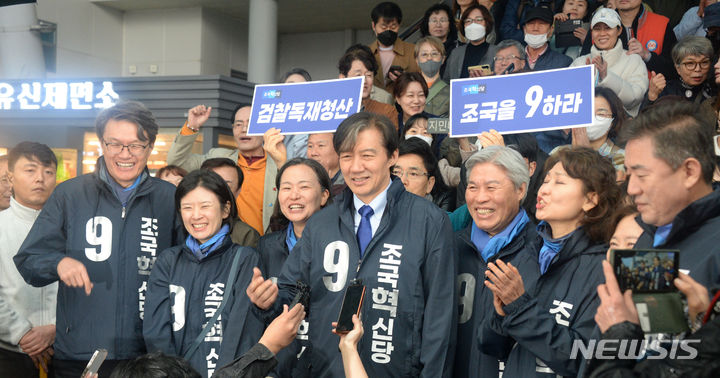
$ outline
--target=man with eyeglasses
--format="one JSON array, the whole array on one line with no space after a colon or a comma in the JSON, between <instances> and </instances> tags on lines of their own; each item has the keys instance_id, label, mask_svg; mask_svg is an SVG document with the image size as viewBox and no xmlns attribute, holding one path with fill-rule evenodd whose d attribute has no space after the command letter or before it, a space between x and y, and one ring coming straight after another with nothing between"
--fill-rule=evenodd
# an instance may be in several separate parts
<instances>
[{"instance_id":1,"label":"man with eyeglasses","mask_svg":"<svg viewBox=\"0 0 720 378\"><path fill-rule=\"evenodd\" d=\"M174 140L168 153L168 164L177 165L189 171L199 169L205 160L213 158L228 158L236 162L243 172L244 177L243 184L236 198L239 218L253 228L262 236L269 225L277 194L275 185L278 163L264 151L262 136L248 136L247 131L251 110L251 104L238 104L233 111L232 129L234 138L237 145L236 149L220 148L213 148L204 154L197 154L192 152L192 148L199 135L199 131L203 124L209 119L212 109L204 105L197 105L189 110L187 120Z\"/></svg>"},{"instance_id":2,"label":"man with eyeglasses","mask_svg":"<svg viewBox=\"0 0 720 378\"><path fill-rule=\"evenodd\" d=\"M79 377L96 349L107 349L108 355L100 370L100 376L105 376L119 363L146 353L142 332L142 323L147 282L153 263L160 252L181 242L183 229L173 202L175 187L171 184L150 176L147 166L159 128L151 112L139 102L122 102L101 112L96 119L96 131L104 153L98 159L95 171L61 183L47 201L14 259L15 265L26 282L38 288L59 281L54 363L55 377Z\"/></svg>"},{"instance_id":3,"label":"man with eyeglasses","mask_svg":"<svg viewBox=\"0 0 720 378\"><path fill-rule=\"evenodd\" d=\"M493 70L496 75L501 75L513 73L524 72L526 66L525 53L521 44L513 39L501 41L497 46L497 51L493 59L494 63Z\"/></svg>"},{"instance_id":4,"label":"man with eyeglasses","mask_svg":"<svg viewBox=\"0 0 720 378\"><path fill-rule=\"evenodd\" d=\"M0 156L0 211L7 209L10 205L11 190L11 186L7 177L8 167L8 159L7 155L2 155L4 156Z\"/></svg>"}]
</instances>

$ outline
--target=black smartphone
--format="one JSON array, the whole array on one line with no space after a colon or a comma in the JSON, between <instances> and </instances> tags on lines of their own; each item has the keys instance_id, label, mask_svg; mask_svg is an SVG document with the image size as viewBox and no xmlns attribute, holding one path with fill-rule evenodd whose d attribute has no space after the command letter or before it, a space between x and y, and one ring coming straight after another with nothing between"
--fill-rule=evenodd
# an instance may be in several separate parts
<instances>
[{"instance_id":1,"label":"black smartphone","mask_svg":"<svg viewBox=\"0 0 720 378\"><path fill-rule=\"evenodd\" d=\"M104 361L108 354L107 350L103 349L97 349L94 353L83 372L80 378L84 378L88 376L91 376L98 373L100 367Z\"/></svg>"},{"instance_id":2,"label":"black smartphone","mask_svg":"<svg viewBox=\"0 0 720 378\"><path fill-rule=\"evenodd\" d=\"M308 285L303 282L298 280L296 283L296 292L294 297L288 308L290 310L295 307L295 305L299 303L303 305L307 314L310 294L310 289Z\"/></svg>"},{"instance_id":3,"label":"black smartphone","mask_svg":"<svg viewBox=\"0 0 720 378\"><path fill-rule=\"evenodd\" d=\"M397 76L400 76L404 71L402 67L397 65L394 65L390 67L388 72L392 72L393 73Z\"/></svg>"},{"instance_id":4,"label":"black smartphone","mask_svg":"<svg viewBox=\"0 0 720 378\"><path fill-rule=\"evenodd\" d=\"M635 293L660 293L677 291L673 282L678 276L679 266L679 250L638 249L636 250L611 250L611 259L614 271L621 291L631 289Z\"/></svg>"},{"instance_id":5,"label":"black smartphone","mask_svg":"<svg viewBox=\"0 0 720 378\"><path fill-rule=\"evenodd\" d=\"M512 73L514 71L515 67L514 63L510 63L503 72L505 74Z\"/></svg>"},{"instance_id":6,"label":"black smartphone","mask_svg":"<svg viewBox=\"0 0 720 378\"><path fill-rule=\"evenodd\" d=\"M353 314L360 315L360 311L362 307L365 291L365 287L360 281L353 281L346 289L336 327L336 332L341 333L349 333L354 327L352 320Z\"/></svg>"}]
</instances>

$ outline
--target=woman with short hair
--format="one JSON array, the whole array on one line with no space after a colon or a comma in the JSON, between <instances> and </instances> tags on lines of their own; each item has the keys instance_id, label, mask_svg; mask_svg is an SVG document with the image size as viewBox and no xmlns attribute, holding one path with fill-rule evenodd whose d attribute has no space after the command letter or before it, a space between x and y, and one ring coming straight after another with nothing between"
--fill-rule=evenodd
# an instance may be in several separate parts
<instances>
[{"instance_id":1,"label":"woman with short hair","mask_svg":"<svg viewBox=\"0 0 720 378\"><path fill-rule=\"evenodd\" d=\"M259 264L259 256L252 248L239 246L231 241L230 234L233 220L238 216L234 197L225 181L214 171L199 169L188 174L179 184L175 193L175 206L188 233L185 243L168 249L160 253L153 265L147 288L147 295L144 309L143 336L149 352L159 351L188 360L193 367L205 377L211 376L215 368L229 363L250 349L261 336L264 326L251 309L252 304L245 293L253 275L253 268Z\"/></svg>"},{"instance_id":2,"label":"woman with short hair","mask_svg":"<svg viewBox=\"0 0 720 378\"><path fill-rule=\"evenodd\" d=\"M717 92L712 83L714 78L709 77L714 51L711 43L706 37L690 36L679 41L673 48L671 53L675 68L678 74L678 78L667 81L664 75L652 73L646 98L642 106L647 106L652 104L661 97L669 95L675 95L697 104L710 98Z\"/></svg>"},{"instance_id":3,"label":"woman with short hair","mask_svg":"<svg viewBox=\"0 0 720 378\"><path fill-rule=\"evenodd\" d=\"M571 358L572 347L578 339L586 343L595 328L594 316L599 303L596 287L604 281L601 264L605 257L608 241L613 231L612 213L619 203L620 192L615 182L615 170L609 160L588 147L572 147L550 156L545 165L545 179L538 192L536 217L540 222L537 229L542 241L542 246L537 253L527 257L535 259L537 269L534 274L527 273L522 277L516 268L501 261L489 263L485 283L494 293L495 314L484 321L481 327L479 341L483 351L506 361L504 374L510 376L535 376L541 363L544 372L564 376L577 376L583 359Z\"/></svg>"}]
</instances>

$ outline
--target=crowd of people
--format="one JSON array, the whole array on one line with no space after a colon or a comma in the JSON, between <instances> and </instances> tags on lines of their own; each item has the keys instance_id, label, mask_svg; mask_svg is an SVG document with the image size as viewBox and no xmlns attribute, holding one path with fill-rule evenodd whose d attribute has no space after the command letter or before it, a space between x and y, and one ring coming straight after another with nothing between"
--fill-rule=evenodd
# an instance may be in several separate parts
<instances>
[{"instance_id":1,"label":"crowd of people","mask_svg":"<svg viewBox=\"0 0 720 378\"><path fill-rule=\"evenodd\" d=\"M237 148L213 148L201 155L191 149L213 109L202 104L191 108L168 153L168 165L152 175L147 166L159 128L151 112L141 102L123 101L99 113L95 126L103 151L93 172L56 185L57 160L48 145L23 141L0 158L0 376L79 377L96 349L108 350L98 376L257 377L404 377L653 376L716 376L720 368L718 290L720 286L720 177L714 136L719 134L720 4L705 0L680 17L655 13L642 0L464 1L430 6L420 24L421 37L414 44L397 38L403 21L401 7L389 1L376 5L369 16L376 39L369 45L352 45L338 60L338 78L365 77L361 111L340 122L334 134L286 135L274 127L261 136L247 136L252 104L237 104L230 125ZM596 73L593 125L587 127L508 135L490 129L468 139L428 132L429 119L448 116L450 104L449 80L555 69L590 64ZM651 248L681 251L678 266L669 260L638 261L624 285L640 292L673 286L684 295L689 332L670 336L701 339L700 352L691 360L582 359L571 354L577 341L643 337L642 321L628 292L621 292L609 261L609 249ZM335 329L347 286L365 285L364 301L348 334ZM297 67L281 77L279 82L311 82L308 71Z\"/></svg>"}]
</instances>

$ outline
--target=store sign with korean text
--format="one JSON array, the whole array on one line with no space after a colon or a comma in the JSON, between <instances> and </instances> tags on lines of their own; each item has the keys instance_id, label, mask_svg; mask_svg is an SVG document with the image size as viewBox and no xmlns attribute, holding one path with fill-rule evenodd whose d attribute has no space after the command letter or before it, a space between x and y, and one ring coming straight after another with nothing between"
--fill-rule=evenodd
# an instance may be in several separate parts
<instances>
[{"instance_id":1,"label":"store sign with korean text","mask_svg":"<svg viewBox=\"0 0 720 378\"><path fill-rule=\"evenodd\" d=\"M89 81L40 81L6 82L0 81L0 111L15 110L82 110L103 109L113 106L119 99L119 95L115 92L112 82L108 81L97 82Z\"/></svg>"},{"instance_id":2,"label":"store sign with korean text","mask_svg":"<svg viewBox=\"0 0 720 378\"><path fill-rule=\"evenodd\" d=\"M494 129L503 134L530 132L588 126L592 124L594 113L594 70L592 66L584 66L553 70L476 78L451 80L450 133L453 137L477 135L484 131Z\"/></svg>"},{"instance_id":3,"label":"store sign with korean text","mask_svg":"<svg viewBox=\"0 0 720 378\"><path fill-rule=\"evenodd\" d=\"M280 129L282 134L319 133L334 132L340 123L349 116L360 111L361 106L364 77L355 77L351 78L297 83L259 85L255 86L251 115L248 128L248 135L261 135L270 128Z\"/></svg>"}]
</instances>

